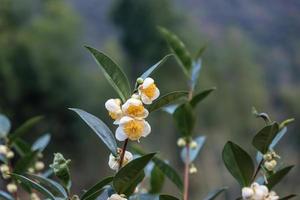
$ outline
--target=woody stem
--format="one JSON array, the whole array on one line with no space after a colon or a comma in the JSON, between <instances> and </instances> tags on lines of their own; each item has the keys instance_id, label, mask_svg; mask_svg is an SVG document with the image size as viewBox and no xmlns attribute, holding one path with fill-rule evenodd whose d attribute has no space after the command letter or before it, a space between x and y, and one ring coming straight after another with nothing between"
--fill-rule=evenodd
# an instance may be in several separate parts
<instances>
[{"instance_id":1,"label":"woody stem","mask_svg":"<svg viewBox=\"0 0 300 200\"><path fill-rule=\"evenodd\" d=\"M128 140L127 138L124 142L124 143L121 154L119 164L119 171L121 169L123 162L125 154L126 148L127 148Z\"/></svg>"}]
</instances>

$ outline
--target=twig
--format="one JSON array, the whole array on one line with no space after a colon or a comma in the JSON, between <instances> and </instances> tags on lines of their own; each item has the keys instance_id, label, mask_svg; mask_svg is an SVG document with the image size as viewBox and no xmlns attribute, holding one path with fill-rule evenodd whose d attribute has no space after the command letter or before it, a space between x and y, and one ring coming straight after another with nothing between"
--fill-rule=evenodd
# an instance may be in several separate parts
<instances>
[{"instance_id":1,"label":"twig","mask_svg":"<svg viewBox=\"0 0 300 200\"><path fill-rule=\"evenodd\" d=\"M126 148L127 148L128 140L127 138L124 142L124 143L121 154L119 164L119 169L117 170L120 170L122 166L125 154Z\"/></svg>"},{"instance_id":2,"label":"twig","mask_svg":"<svg viewBox=\"0 0 300 200\"><path fill-rule=\"evenodd\" d=\"M184 200L188 200L189 198L189 170L190 154L190 150L189 141L186 145L186 158L185 162L184 177Z\"/></svg>"}]
</instances>

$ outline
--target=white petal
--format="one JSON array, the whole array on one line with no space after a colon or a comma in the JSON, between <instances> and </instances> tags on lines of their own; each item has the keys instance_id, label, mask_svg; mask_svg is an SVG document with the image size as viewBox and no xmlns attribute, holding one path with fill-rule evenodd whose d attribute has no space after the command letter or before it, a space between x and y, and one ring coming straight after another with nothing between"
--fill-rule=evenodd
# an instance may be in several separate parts
<instances>
[{"instance_id":1,"label":"white petal","mask_svg":"<svg viewBox=\"0 0 300 200\"><path fill-rule=\"evenodd\" d=\"M111 155L110 153L109 160L108 164L110 168L114 170L118 170L119 165L115 158L112 154Z\"/></svg>"},{"instance_id":2,"label":"white petal","mask_svg":"<svg viewBox=\"0 0 300 200\"><path fill-rule=\"evenodd\" d=\"M126 116L122 117L120 120L120 124L123 124L128 122L134 120L133 118Z\"/></svg>"},{"instance_id":3,"label":"white petal","mask_svg":"<svg viewBox=\"0 0 300 200\"><path fill-rule=\"evenodd\" d=\"M122 110L125 111L127 110L130 105L138 106L143 104L142 103L141 100L133 98L131 98L127 100L123 106L122 104Z\"/></svg>"},{"instance_id":4,"label":"white petal","mask_svg":"<svg viewBox=\"0 0 300 200\"><path fill-rule=\"evenodd\" d=\"M151 131L151 127L149 123L146 121L144 123L144 128L142 136L145 137L149 135Z\"/></svg>"},{"instance_id":5,"label":"white petal","mask_svg":"<svg viewBox=\"0 0 300 200\"><path fill-rule=\"evenodd\" d=\"M265 185L261 185L259 188L263 193L264 195L268 195L269 191L267 187Z\"/></svg>"},{"instance_id":6,"label":"white petal","mask_svg":"<svg viewBox=\"0 0 300 200\"><path fill-rule=\"evenodd\" d=\"M155 91L154 95L152 99L153 100L157 99L160 95L160 92L158 88L156 88Z\"/></svg>"},{"instance_id":7,"label":"white petal","mask_svg":"<svg viewBox=\"0 0 300 200\"><path fill-rule=\"evenodd\" d=\"M148 104L148 105L152 103L152 100L145 95L142 94L141 97L142 101L144 104Z\"/></svg>"},{"instance_id":8,"label":"white petal","mask_svg":"<svg viewBox=\"0 0 300 200\"><path fill-rule=\"evenodd\" d=\"M110 99L106 101L105 106L106 109L111 112L116 112L120 110L120 105L118 104L117 103L115 99Z\"/></svg>"},{"instance_id":9,"label":"white petal","mask_svg":"<svg viewBox=\"0 0 300 200\"><path fill-rule=\"evenodd\" d=\"M122 141L126 140L128 137L124 132L122 127L120 125L116 130L116 131L115 135L117 140Z\"/></svg>"},{"instance_id":10,"label":"white petal","mask_svg":"<svg viewBox=\"0 0 300 200\"><path fill-rule=\"evenodd\" d=\"M253 189L248 187L244 187L243 189L242 187L242 195L243 199L250 199L254 193Z\"/></svg>"},{"instance_id":11,"label":"white petal","mask_svg":"<svg viewBox=\"0 0 300 200\"><path fill-rule=\"evenodd\" d=\"M144 109L144 112L142 118L144 118L148 117L149 113L150 112L146 109Z\"/></svg>"},{"instance_id":12,"label":"white petal","mask_svg":"<svg viewBox=\"0 0 300 200\"><path fill-rule=\"evenodd\" d=\"M155 82L154 81L152 78L149 77L145 79L142 85L143 88L147 88L148 87Z\"/></svg>"}]
</instances>

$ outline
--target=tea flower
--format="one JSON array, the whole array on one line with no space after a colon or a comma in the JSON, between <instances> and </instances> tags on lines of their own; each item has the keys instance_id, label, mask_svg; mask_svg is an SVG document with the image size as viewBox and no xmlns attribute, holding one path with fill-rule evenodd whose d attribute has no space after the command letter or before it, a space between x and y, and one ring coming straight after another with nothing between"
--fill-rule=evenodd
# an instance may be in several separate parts
<instances>
[{"instance_id":1,"label":"tea flower","mask_svg":"<svg viewBox=\"0 0 300 200\"><path fill-rule=\"evenodd\" d=\"M0 145L0 154L6 155L8 151L8 149L6 145Z\"/></svg>"},{"instance_id":2,"label":"tea flower","mask_svg":"<svg viewBox=\"0 0 300 200\"><path fill-rule=\"evenodd\" d=\"M273 171L275 168L277 164L277 161L276 160L273 160L269 161L265 161L264 163L264 167L269 171Z\"/></svg>"},{"instance_id":3,"label":"tea flower","mask_svg":"<svg viewBox=\"0 0 300 200\"><path fill-rule=\"evenodd\" d=\"M118 170L119 169L119 165L120 159L119 157L115 157L114 155L110 154L109 159L109 160L108 164L110 168L114 170ZM129 151L125 151L124 158L122 163L122 167L129 163L133 158L133 156Z\"/></svg>"},{"instance_id":4,"label":"tea flower","mask_svg":"<svg viewBox=\"0 0 300 200\"><path fill-rule=\"evenodd\" d=\"M114 194L110 196L107 200L127 200L124 195Z\"/></svg>"},{"instance_id":5,"label":"tea flower","mask_svg":"<svg viewBox=\"0 0 300 200\"><path fill-rule=\"evenodd\" d=\"M149 113L147 109L144 108L142 101L136 98L131 98L127 100L123 106L122 104L122 109L123 113L127 116L129 116L133 118L139 119L143 119L147 117Z\"/></svg>"},{"instance_id":6,"label":"tea flower","mask_svg":"<svg viewBox=\"0 0 300 200\"><path fill-rule=\"evenodd\" d=\"M7 191L11 193L13 193L17 192L17 185L13 183L9 183L8 185L7 183Z\"/></svg>"},{"instance_id":7,"label":"tea flower","mask_svg":"<svg viewBox=\"0 0 300 200\"><path fill-rule=\"evenodd\" d=\"M141 97L142 102L145 104L151 104L153 100L157 99L159 97L160 93L159 89L156 86L153 79L148 77L143 82L138 88L139 94Z\"/></svg>"},{"instance_id":8,"label":"tea flower","mask_svg":"<svg viewBox=\"0 0 300 200\"><path fill-rule=\"evenodd\" d=\"M149 123L144 120L135 119L127 116L123 117L122 117L120 121L119 126L116 131L116 137L119 141L123 141L127 139L128 138L131 140L138 140L142 137L145 137L150 134L151 130Z\"/></svg>"},{"instance_id":9,"label":"tea flower","mask_svg":"<svg viewBox=\"0 0 300 200\"><path fill-rule=\"evenodd\" d=\"M243 200L269 200L270 195L273 195L274 192L269 192L268 188L264 185L260 185L257 183L253 183L250 187L246 187L242 188L242 196Z\"/></svg>"},{"instance_id":10,"label":"tea flower","mask_svg":"<svg viewBox=\"0 0 300 200\"><path fill-rule=\"evenodd\" d=\"M119 99L111 99L107 100L105 104L105 108L108 110L110 117L114 120L115 120L114 124L118 124L119 121L123 115L123 113L121 107L121 100Z\"/></svg>"}]
</instances>

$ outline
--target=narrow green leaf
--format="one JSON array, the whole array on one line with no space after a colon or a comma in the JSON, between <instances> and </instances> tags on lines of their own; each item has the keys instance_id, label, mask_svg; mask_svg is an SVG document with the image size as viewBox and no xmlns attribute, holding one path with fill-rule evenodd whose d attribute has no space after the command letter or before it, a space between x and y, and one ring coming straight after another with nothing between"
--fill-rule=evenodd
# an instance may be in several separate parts
<instances>
[{"instance_id":1,"label":"narrow green leaf","mask_svg":"<svg viewBox=\"0 0 300 200\"><path fill-rule=\"evenodd\" d=\"M46 148L49 143L51 139L51 135L49 134L44 134L44 135L37 139L33 144L31 148L32 151L36 151L37 150L41 152Z\"/></svg>"},{"instance_id":2,"label":"narrow green leaf","mask_svg":"<svg viewBox=\"0 0 300 200\"><path fill-rule=\"evenodd\" d=\"M195 139L195 142L197 142L197 147L193 149L191 147L190 150L189 163L192 163L197 157L205 142L206 138L205 136L200 136ZM186 147L184 147L181 152L181 158L184 163L185 163L187 159L186 158L187 152L185 151L187 151Z\"/></svg>"},{"instance_id":3,"label":"narrow green leaf","mask_svg":"<svg viewBox=\"0 0 300 200\"><path fill-rule=\"evenodd\" d=\"M117 154L117 144L112 132L111 131L104 122L103 122L95 116L83 110L74 108L71 108L69 109L77 113L86 123L98 136L101 139L111 152L112 154L116 156Z\"/></svg>"},{"instance_id":4,"label":"narrow green leaf","mask_svg":"<svg viewBox=\"0 0 300 200\"><path fill-rule=\"evenodd\" d=\"M5 200L15 200L10 194L4 191L0 191L0 199Z\"/></svg>"},{"instance_id":5,"label":"narrow green leaf","mask_svg":"<svg viewBox=\"0 0 300 200\"><path fill-rule=\"evenodd\" d=\"M17 138L12 145L17 152L21 157L23 157L31 152L32 152L31 149L30 144L27 143L27 142L20 138Z\"/></svg>"},{"instance_id":6,"label":"narrow green leaf","mask_svg":"<svg viewBox=\"0 0 300 200\"><path fill-rule=\"evenodd\" d=\"M23 183L38 191L39 192L45 196L43 197L46 197L52 200L56 200L55 196L49 191L41 185L34 181L24 176L16 174L12 174L12 177L16 179L22 183Z\"/></svg>"},{"instance_id":7,"label":"narrow green leaf","mask_svg":"<svg viewBox=\"0 0 300 200\"><path fill-rule=\"evenodd\" d=\"M225 165L228 170L232 175L240 184L242 187L247 186L251 184L251 180L254 173L254 165L252 160L249 154L240 147L232 142L228 141L224 147L222 154L223 160Z\"/></svg>"},{"instance_id":8,"label":"narrow green leaf","mask_svg":"<svg viewBox=\"0 0 300 200\"><path fill-rule=\"evenodd\" d=\"M214 190L207 195L204 199L205 200L213 200L217 197L222 193L228 189L227 187L222 187L224 188L221 188Z\"/></svg>"},{"instance_id":9,"label":"narrow green leaf","mask_svg":"<svg viewBox=\"0 0 300 200\"><path fill-rule=\"evenodd\" d=\"M268 183L266 184L267 186L270 190L284 178L290 171L294 166L290 166L286 167L280 170L268 177L267 176Z\"/></svg>"},{"instance_id":10,"label":"narrow green leaf","mask_svg":"<svg viewBox=\"0 0 300 200\"><path fill-rule=\"evenodd\" d=\"M0 114L0 138L2 138L6 137L6 136L9 132L11 128L11 124L10 120L5 116L6 115Z\"/></svg>"},{"instance_id":11,"label":"narrow green leaf","mask_svg":"<svg viewBox=\"0 0 300 200\"><path fill-rule=\"evenodd\" d=\"M176 91L169 93L163 96L157 100L147 107L150 113L151 112L155 111L163 107L180 99L184 97L187 97L188 93L187 91Z\"/></svg>"},{"instance_id":12,"label":"narrow green leaf","mask_svg":"<svg viewBox=\"0 0 300 200\"><path fill-rule=\"evenodd\" d=\"M25 156L18 160L14 169L14 173L17 173L18 174L26 172L28 168L32 166L35 162L37 158L39 152L38 151L35 151L31 152L25 155Z\"/></svg>"},{"instance_id":13,"label":"narrow green leaf","mask_svg":"<svg viewBox=\"0 0 300 200\"><path fill-rule=\"evenodd\" d=\"M154 166L151 172L150 183L151 188L150 189L149 193L153 194L157 194L161 192L162 188L163 188L164 182L165 177L163 172L156 166Z\"/></svg>"},{"instance_id":14,"label":"narrow green leaf","mask_svg":"<svg viewBox=\"0 0 300 200\"><path fill-rule=\"evenodd\" d=\"M138 184L137 181L139 181L142 176L143 174L144 176L144 170L145 166L149 163L152 158L154 157L155 153L151 153L140 157L130 162L118 171L113 180L113 185L117 193L120 194L130 195L133 191L128 191Z\"/></svg>"},{"instance_id":15,"label":"narrow green leaf","mask_svg":"<svg viewBox=\"0 0 300 200\"><path fill-rule=\"evenodd\" d=\"M176 171L168 164L164 161L156 157L152 159L155 164L155 166L157 166L165 175L167 177L175 184L180 191L183 191L183 183L180 177Z\"/></svg>"},{"instance_id":16,"label":"narrow green leaf","mask_svg":"<svg viewBox=\"0 0 300 200\"><path fill-rule=\"evenodd\" d=\"M206 98L209 94L215 90L216 90L215 86L214 88L207 89L195 95L190 102L190 103L192 107L196 107L198 104L200 102Z\"/></svg>"},{"instance_id":17,"label":"narrow green leaf","mask_svg":"<svg viewBox=\"0 0 300 200\"><path fill-rule=\"evenodd\" d=\"M82 195L81 200L86 200L88 199L96 193L99 195L98 193L103 189L103 187L107 185L113 181L113 177L108 177L104 179L97 183L89 189Z\"/></svg>"},{"instance_id":18,"label":"narrow green leaf","mask_svg":"<svg viewBox=\"0 0 300 200\"><path fill-rule=\"evenodd\" d=\"M163 194L159 196L159 200L179 200L179 199L175 197L170 195L165 195Z\"/></svg>"},{"instance_id":19,"label":"narrow green leaf","mask_svg":"<svg viewBox=\"0 0 300 200\"><path fill-rule=\"evenodd\" d=\"M101 52L91 47L87 46L85 46L92 54L98 65L99 65L103 72L105 76L109 82L119 95L120 97L123 101L124 102L130 97L131 93L130 85L128 79L122 69L111 59L108 56Z\"/></svg>"},{"instance_id":20,"label":"narrow green leaf","mask_svg":"<svg viewBox=\"0 0 300 200\"><path fill-rule=\"evenodd\" d=\"M179 129L181 135L182 134L184 136L191 136L195 123L195 118L192 106L188 103L184 103L186 104L183 104L176 109L173 115L176 124L178 129Z\"/></svg>"},{"instance_id":21,"label":"narrow green leaf","mask_svg":"<svg viewBox=\"0 0 300 200\"><path fill-rule=\"evenodd\" d=\"M279 199L280 200L287 200L293 198L297 196L296 194L293 194L289 195Z\"/></svg>"},{"instance_id":22,"label":"narrow green leaf","mask_svg":"<svg viewBox=\"0 0 300 200\"><path fill-rule=\"evenodd\" d=\"M258 132L254 137L252 143L255 148L263 154L267 153L267 152L269 149L270 145L278 133L279 131L279 126L276 122L272 124L265 127Z\"/></svg>"},{"instance_id":23,"label":"narrow green leaf","mask_svg":"<svg viewBox=\"0 0 300 200\"><path fill-rule=\"evenodd\" d=\"M196 54L195 59L201 59L201 58L207 47L208 46L204 46L200 48Z\"/></svg>"},{"instance_id":24,"label":"narrow green leaf","mask_svg":"<svg viewBox=\"0 0 300 200\"><path fill-rule=\"evenodd\" d=\"M9 140L10 144L14 144L13 143L15 140L23 135L28 132L38 123L43 119L43 116L38 116L31 118L23 123L22 125L11 134L8 135Z\"/></svg>"},{"instance_id":25,"label":"narrow green leaf","mask_svg":"<svg viewBox=\"0 0 300 200\"><path fill-rule=\"evenodd\" d=\"M159 27L159 31L160 31L164 38L167 42L172 52L174 53L184 72L187 76L189 78L190 78L190 74L192 62L192 60L191 56L189 52L186 48L184 44L176 35L165 28L161 27Z\"/></svg>"},{"instance_id":26,"label":"narrow green leaf","mask_svg":"<svg viewBox=\"0 0 300 200\"><path fill-rule=\"evenodd\" d=\"M173 56L173 54L169 54L164 57L158 62L154 65L149 68L140 76L142 79L146 79L148 77L161 66L162 66L165 61L172 56Z\"/></svg>"},{"instance_id":27,"label":"narrow green leaf","mask_svg":"<svg viewBox=\"0 0 300 200\"><path fill-rule=\"evenodd\" d=\"M54 195L66 198L68 197L68 195L64 188L58 183L52 180L39 175L33 174L28 174L29 177L35 180L40 184L51 191Z\"/></svg>"}]
</instances>

